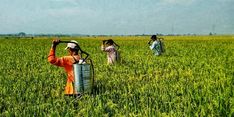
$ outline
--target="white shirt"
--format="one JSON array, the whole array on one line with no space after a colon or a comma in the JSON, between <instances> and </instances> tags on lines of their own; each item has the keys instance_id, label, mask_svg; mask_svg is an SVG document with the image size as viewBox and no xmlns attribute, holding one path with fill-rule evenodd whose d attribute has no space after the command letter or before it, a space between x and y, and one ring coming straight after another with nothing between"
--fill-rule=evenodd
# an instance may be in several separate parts
<instances>
[{"instance_id":1,"label":"white shirt","mask_svg":"<svg viewBox=\"0 0 234 117\"><path fill-rule=\"evenodd\" d=\"M150 47L151 50L153 50L155 55L160 55L161 54L160 45L159 41L155 40Z\"/></svg>"},{"instance_id":2,"label":"white shirt","mask_svg":"<svg viewBox=\"0 0 234 117\"><path fill-rule=\"evenodd\" d=\"M104 47L103 44L101 48L102 50L103 51L107 52L108 65L109 64L113 64L117 59L117 49L116 51L115 46L111 45L112 46Z\"/></svg>"}]
</instances>

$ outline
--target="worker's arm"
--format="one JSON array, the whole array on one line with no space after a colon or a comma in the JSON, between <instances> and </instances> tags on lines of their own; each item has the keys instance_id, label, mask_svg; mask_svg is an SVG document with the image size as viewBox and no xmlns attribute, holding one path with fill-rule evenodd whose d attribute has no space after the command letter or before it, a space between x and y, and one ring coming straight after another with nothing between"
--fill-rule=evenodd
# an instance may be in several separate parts
<instances>
[{"instance_id":1,"label":"worker's arm","mask_svg":"<svg viewBox=\"0 0 234 117\"><path fill-rule=\"evenodd\" d=\"M102 50L105 52L113 52L117 50L113 47L115 46L107 46L109 47L102 46Z\"/></svg>"},{"instance_id":2,"label":"worker's arm","mask_svg":"<svg viewBox=\"0 0 234 117\"><path fill-rule=\"evenodd\" d=\"M156 46L157 44L155 40L152 44L152 45L149 46L152 51Z\"/></svg>"},{"instance_id":3,"label":"worker's arm","mask_svg":"<svg viewBox=\"0 0 234 117\"><path fill-rule=\"evenodd\" d=\"M103 40L102 42L101 49L102 51L106 51L106 47L105 44L106 40Z\"/></svg>"},{"instance_id":4,"label":"worker's arm","mask_svg":"<svg viewBox=\"0 0 234 117\"><path fill-rule=\"evenodd\" d=\"M148 45L151 45L151 41L152 41L151 39L148 43Z\"/></svg>"},{"instance_id":5,"label":"worker's arm","mask_svg":"<svg viewBox=\"0 0 234 117\"><path fill-rule=\"evenodd\" d=\"M53 43L48 56L48 61L52 64L58 66L63 67L66 62L65 58L61 57L63 58L57 58L55 55L56 48L60 41L61 40L53 40Z\"/></svg>"}]
</instances>

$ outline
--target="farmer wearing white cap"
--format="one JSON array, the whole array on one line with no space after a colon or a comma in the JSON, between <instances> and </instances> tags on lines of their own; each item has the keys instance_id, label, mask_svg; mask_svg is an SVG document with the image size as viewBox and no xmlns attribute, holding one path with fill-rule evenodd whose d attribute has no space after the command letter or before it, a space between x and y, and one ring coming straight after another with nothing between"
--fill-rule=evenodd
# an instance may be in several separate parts
<instances>
[{"instance_id":1,"label":"farmer wearing white cap","mask_svg":"<svg viewBox=\"0 0 234 117\"><path fill-rule=\"evenodd\" d=\"M52 41L52 46L49 53L48 60L51 64L61 67L65 67L64 68L67 74L67 82L65 88L65 94L68 95L72 95L76 94L74 90L74 85L73 87L74 81L73 64L81 59L78 53L79 49L78 43L75 40L70 41L75 43L68 43L66 48L64 49L68 50L69 55L65 56L59 58L55 56L56 47L61 41L57 39Z\"/></svg>"}]
</instances>

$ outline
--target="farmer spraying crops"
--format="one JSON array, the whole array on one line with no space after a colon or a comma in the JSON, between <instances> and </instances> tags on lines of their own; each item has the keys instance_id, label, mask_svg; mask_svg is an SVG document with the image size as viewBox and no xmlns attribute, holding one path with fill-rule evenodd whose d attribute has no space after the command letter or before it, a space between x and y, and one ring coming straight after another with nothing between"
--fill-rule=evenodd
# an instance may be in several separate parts
<instances>
[{"instance_id":1,"label":"farmer spraying crops","mask_svg":"<svg viewBox=\"0 0 234 117\"><path fill-rule=\"evenodd\" d=\"M115 62L120 60L120 58L119 54L117 50L119 49L119 45L118 45L111 39L107 39L109 40L103 40L101 48L102 51L107 52L107 61L108 59L107 63L110 64L112 64L117 63ZM115 48L118 47L118 49Z\"/></svg>"},{"instance_id":2,"label":"farmer spraying crops","mask_svg":"<svg viewBox=\"0 0 234 117\"><path fill-rule=\"evenodd\" d=\"M61 41L57 39L52 41L52 46L49 53L48 60L51 64L61 67L65 67L64 68L67 74L67 82L65 88L65 95L78 95L79 93L80 92L75 92L74 87L74 79L73 64L77 62L78 61L82 61L81 57L78 52L80 51L78 50L82 51L78 45L78 43L77 42L73 40L71 42L73 43L67 43L67 47L64 49L68 50L69 55L68 56L64 56L59 58L56 57L55 53L57 45L63 41Z\"/></svg>"},{"instance_id":3,"label":"farmer spraying crops","mask_svg":"<svg viewBox=\"0 0 234 117\"><path fill-rule=\"evenodd\" d=\"M161 55L164 51L164 45L162 41L160 40L161 39L156 36L157 35L152 35L151 38L151 39L148 43L149 46L152 51L153 49L154 55L158 56ZM152 45L151 42L151 41L153 41Z\"/></svg>"}]
</instances>

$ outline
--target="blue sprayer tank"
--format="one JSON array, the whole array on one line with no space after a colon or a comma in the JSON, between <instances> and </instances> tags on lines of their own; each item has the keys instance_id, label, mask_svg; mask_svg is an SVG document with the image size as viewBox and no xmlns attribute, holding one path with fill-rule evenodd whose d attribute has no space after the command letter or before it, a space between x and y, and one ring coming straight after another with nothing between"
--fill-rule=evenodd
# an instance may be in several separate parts
<instances>
[{"instance_id":1,"label":"blue sprayer tank","mask_svg":"<svg viewBox=\"0 0 234 117\"><path fill-rule=\"evenodd\" d=\"M86 94L90 94L92 93L94 81L93 74L92 64L86 63L75 63L74 65L73 63L74 76L74 80L75 92L78 93Z\"/></svg>"}]
</instances>

